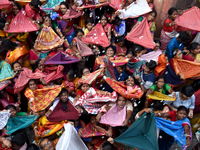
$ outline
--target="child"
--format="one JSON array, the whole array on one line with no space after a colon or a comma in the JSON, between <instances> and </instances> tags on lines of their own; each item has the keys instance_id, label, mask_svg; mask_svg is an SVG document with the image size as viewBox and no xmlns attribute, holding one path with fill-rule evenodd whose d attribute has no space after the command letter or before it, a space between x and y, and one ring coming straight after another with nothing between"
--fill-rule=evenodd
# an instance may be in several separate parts
<instances>
[{"instance_id":1,"label":"child","mask_svg":"<svg viewBox=\"0 0 200 150\"><path fill-rule=\"evenodd\" d=\"M152 60L149 62L147 62L145 66L143 71L142 71L140 76L136 75L135 77L137 81L138 79L139 84L140 82L141 89L145 92L152 86L155 80L155 75L154 70L156 67L156 62Z\"/></svg>"},{"instance_id":2,"label":"child","mask_svg":"<svg viewBox=\"0 0 200 150\"><path fill-rule=\"evenodd\" d=\"M125 81L128 77L128 76L125 71L126 67L126 65L120 65L122 66L117 66L114 68L115 74L117 81Z\"/></svg>"},{"instance_id":3,"label":"child","mask_svg":"<svg viewBox=\"0 0 200 150\"><path fill-rule=\"evenodd\" d=\"M84 31L84 35L85 35L91 31L93 27L93 23L94 23L92 18L88 18L85 20L85 24L86 28Z\"/></svg>"}]
</instances>

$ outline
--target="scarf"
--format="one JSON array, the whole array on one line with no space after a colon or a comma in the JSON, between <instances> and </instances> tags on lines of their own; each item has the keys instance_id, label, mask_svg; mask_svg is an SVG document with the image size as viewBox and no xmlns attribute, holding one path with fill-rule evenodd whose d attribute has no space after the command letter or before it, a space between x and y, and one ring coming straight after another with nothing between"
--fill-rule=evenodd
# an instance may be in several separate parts
<instances>
[{"instance_id":1,"label":"scarf","mask_svg":"<svg viewBox=\"0 0 200 150\"><path fill-rule=\"evenodd\" d=\"M78 50L82 52L81 56L86 56L93 55L93 53L91 49L92 48L90 48L80 40L76 37L75 38Z\"/></svg>"}]
</instances>

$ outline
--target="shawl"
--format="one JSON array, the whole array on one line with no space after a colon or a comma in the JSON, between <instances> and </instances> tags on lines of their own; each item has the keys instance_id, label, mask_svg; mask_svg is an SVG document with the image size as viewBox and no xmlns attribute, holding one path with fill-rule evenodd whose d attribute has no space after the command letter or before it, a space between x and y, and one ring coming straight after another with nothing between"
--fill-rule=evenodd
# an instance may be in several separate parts
<instances>
[{"instance_id":1,"label":"shawl","mask_svg":"<svg viewBox=\"0 0 200 150\"><path fill-rule=\"evenodd\" d=\"M22 68L23 70L20 74L15 84L14 91L15 94L21 91L22 89L23 91L24 86L27 84L30 79L39 79L46 76L43 75L43 74L35 72L34 74L32 71L32 70L22 67L24 68Z\"/></svg>"},{"instance_id":2,"label":"shawl","mask_svg":"<svg viewBox=\"0 0 200 150\"><path fill-rule=\"evenodd\" d=\"M104 47L108 47L110 44L108 40L107 36L101 24L99 23L98 23L93 30L91 30L83 39L82 37L82 42L85 43L99 45Z\"/></svg>"},{"instance_id":3,"label":"shawl","mask_svg":"<svg viewBox=\"0 0 200 150\"><path fill-rule=\"evenodd\" d=\"M0 130L2 130L6 125L11 114L9 113L11 112L5 111L0 111Z\"/></svg>"},{"instance_id":4,"label":"shawl","mask_svg":"<svg viewBox=\"0 0 200 150\"><path fill-rule=\"evenodd\" d=\"M8 119L7 126L7 134L11 134L21 129L27 128L28 127L33 123L35 122L38 117L37 115L26 115L22 116L18 116L11 118Z\"/></svg>"},{"instance_id":5,"label":"shawl","mask_svg":"<svg viewBox=\"0 0 200 150\"><path fill-rule=\"evenodd\" d=\"M64 88L69 88L70 91L74 91L75 87L76 86L72 83L74 82L70 82L66 80L66 82L65 80L63 86L64 84Z\"/></svg>"},{"instance_id":6,"label":"shawl","mask_svg":"<svg viewBox=\"0 0 200 150\"><path fill-rule=\"evenodd\" d=\"M135 69L140 69L142 66L146 64L146 61L144 60L136 62L128 62L128 67L134 70L135 71L137 70Z\"/></svg>"},{"instance_id":7,"label":"shawl","mask_svg":"<svg viewBox=\"0 0 200 150\"><path fill-rule=\"evenodd\" d=\"M2 0L0 4L0 9L5 8L9 6L10 6L10 1L8 0Z\"/></svg>"},{"instance_id":8,"label":"shawl","mask_svg":"<svg viewBox=\"0 0 200 150\"><path fill-rule=\"evenodd\" d=\"M46 77L42 78L47 82L45 83L49 83L49 82L60 78L63 77L63 71L64 67L60 65L58 67L54 66L56 67L45 67L43 71L41 71L37 68L35 71L35 73L40 73L44 75Z\"/></svg>"},{"instance_id":9,"label":"shawl","mask_svg":"<svg viewBox=\"0 0 200 150\"><path fill-rule=\"evenodd\" d=\"M82 76L82 78L80 78L78 82L82 84L90 84L95 80L96 80L98 76L102 73L103 73L104 69L103 68L98 70L97 70L91 73L86 76Z\"/></svg>"},{"instance_id":10,"label":"shawl","mask_svg":"<svg viewBox=\"0 0 200 150\"><path fill-rule=\"evenodd\" d=\"M169 96L156 91L154 91L154 92L148 95L147 97L150 99L156 100L160 100L163 101L161 100L170 101L175 101L175 99L174 98Z\"/></svg>"},{"instance_id":11,"label":"shawl","mask_svg":"<svg viewBox=\"0 0 200 150\"><path fill-rule=\"evenodd\" d=\"M3 60L1 61L0 62L0 81L3 81L13 78L13 72L11 67L10 64Z\"/></svg>"},{"instance_id":12,"label":"shawl","mask_svg":"<svg viewBox=\"0 0 200 150\"><path fill-rule=\"evenodd\" d=\"M99 126L95 125L91 124L93 123L88 123L85 127L82 132L82 137L86 138L90 137L101 136L107 135L107 131Z\"/></svg>"},{"instance_id":13,"label":"shawl","mask_svg":"<svg viewBox=\"0 0 200 150\"><path fill-rule=\"evenodd\" d=\"M117 54L122 53L126 53L127 52L127 48L125 46L121 47L117 44L116 43L116 48Z\"/></svg>"},{"instance_id":14,"label":"shawl","mask_svg":"<svg viewBox=\"0 0 200 150\"><path fill-rule=\"evenodd\" d=\"M180 59L176 59L172 58L174 63L174 68L177 75L180 72L185 76L183 77L187 79L188 78L200 76L200 63L193 62L185 60Z\"/></svg>"},{"instance_id":15,"label":"shawl","mask_svg":"<svg viewBox=\"0 0 200 150\"><path fill-rule=\"evenodd\" d=\"M46 137L51 135L55 133L61 129L62 129L65 123L67 123L67 120L60 122L51 122L47 120L46 116L42 116L44 117L39 118L38 128L38 132L37 134L41 136L39 137Z\"/></svg>"},{"instance_id":16,"label":"shawl","mask_svg":"<svg viewBox=\"0 0 200 150\"><path fill-rule=\"evenodd\" d=\"M45 13L49 14L53 13L53 10L56 5L60 5L61 1L62 2L66 0L48 0L46 4L39 9L43 10Z\"/></svg>"},{"instance_id":17,"label":"shawl","mask_svg":"<svg viewBox=\"0 0 200 150\"><path fill-rule=\"evenodd\" d=\"M166 59L165 58L165 54L161 54L158 58L158 64L154 71L155 71L155 74L156 76L161 75L163 74L167 66Z\"/></svg>"},{"instance_id":18,"label":"shawl","mask_svg":"<svg viewBox=\"0 0 200 150\"><path fill-rule=\"evenodd\" d=\"M105 73L106 77L109 77L116 80L115 72L113 67L113 63L110 61L108 57L106 57L104 61L105 67Z\"/></svg>"},{"instance_id":19,"label":"shawl","mask_svg":"<svg viewBox=\"0 0 200 150\"><path fill-rule=\"evenodd\" d=\"M100 123L109 125L113 127L118 126L123 126L123 122L126 118L126 106L123 107L125 108L120 108L117 104L116 102L109 111L102 116L101 117Z\"/></svg>"},{"instance_id":20,"label":"shawl","mask_svg":"<svg viewBox=\"0 0 200 150\"><path fill-rule=\"evenodd\" d=\"M10 84L10 80L3 80L5 81L0 81L0 90L4 89L6 87Z\"/></svg>"},{"instance_id":21,"label":"shawl","mask_svg":"<svg viewBox=\"0 0 200 150\"><path fill-rule=\"evenodd\" d=\"M152 11L147 2L145 1L147 0L138 0L137 4L134 3L134 2L127 7L127 10L123 9L124 10L118 10L121 14L120 13L119 18L123 19L132 18L136 18L149 12Z\"/></svg>"},{"instance_id":22,"label":"shawl","mask_svg":"<svg viewBox=\"0 0 200 150\"><path fill-rule=\"evenodd\" d=\"M89 4L78 7L78 10L81 10L89 8L90 9L94 9L102 7L109 5L109 2L106 2L98 4L94 5L91 5Z\"/></svg>"},{"instance_id":23,"label":"shawl","mask_svg":"<svg viewBox=\"0 0 200 150\"><path fill-rule=\"evenodd\" d=\"M200 24L200 12L199 8L194 6L195 7L193 7L190 9L184 12L182 15L178 16L177 20L176 21L177 25L183 28L185 29L183 30L191 30L200 32L200 27L197 25Z\"/></svg>"},{"instance_id":24,"label":"shawl","mask_svg":"<svg viewBox=\"0 0 200 150\"><path fill-rule=\"evenodd\" d=\"M113 80L109 77L104 77L105 80L109 85L112 89L124 97L128 99L138 98L139 100L142 97L143 93L141 89L138 87L140 86L134 85L132 88L129 86L124 85L124 84L115 80ZM129 89L128 91L128 86L129 88ZM131 88L131 91L130 89Z\"/></svg>"},{"instance_id":25,"label":"shawl","mask_svg":"<svg viewBox=\"0 0 200 150\"><path fill-rule=\"evenodd\" d=\"M10 64L11 64L16 61L21 57L27 55L25 54L29 54L29 53L28 49L24 46L20 47L22 48L16 48L15 50L11 51L9 50L7 53L6 57L6 61Z\"/></svg>"},{"instance_id":26,"label":"shawl","mask_svg":"<svg viewBox=\"0 0 200 150\"><path fill-rule=\"evenodd\" d=\"M149 25L147 21L147 18L144 18L140 24L124 38L128 39L127 40L135 43L145 47L145 48L154 49L155 45L154 41L153 41L149 27Z\"/></svg>"},{"instance_id":27,"label":"shawl","mask_svg":"<svg viewBox=\"0 0 200 150\"><path fill-rule=\"evenodd\" d=\"M106 112L106 102L115 102L117 99L117 94L116 92L112 92L111 95L111 97L107 96L108 95L103 95L97 94L95 90L93 89L95 88L90 87L90 89L81 96L76 103L75 106L79 105L84 107L87 112L91 114L97 114L101 112Z\"/></svg>"},{"instance_id":28,"label":"shawl","mask_svg":"<svg viewBox=\"0 0 200 150\"><path fill-rule=\"evenodd\" d=\"M118 57L113 60L112 59L113 65L113 66L117 66L126 65L124 64L128 63L129 59L128 61L128 58L120 56Z\"/></svg>"},{"instance_id":29,"label":"shawl","mask_svg":"<svg viewBox=\"0 0 200 150\"><path fill-rule=\"evenodd\" d=\"M64 52L58 51L60 52L58 52L53 56L46 61L45 61L44 65L48 65L52 64L50 65L54 64L52 65L70 64L75 63L79 61L79 59L75 57L69 55Z\"/></svg>"},{"instance_id":30,"label":"shawl","mask_svg":"<svg viewBox=\"0 0 200 150\"><path fill-rule=\"evenodd\" d=\"M61 90L62 89L61 86L59 86L55 87L42 89L38 89L33 91L28 88L26 90L24 94L27 97L25 98L34 99L32 102L33 106L31 109L36 112L42 110L46 109L56 97L57 97Z\"/></svg>"},{"instance_id":31,"label":"shawl","mask_svg":"<svg viewBox=\"0 0 200 150\"><path fill-rule=\"evenodd\" d=\"M111 0L111 3L110 1L109 6L116 10L121 10L122 8L121 9L121 4L122 0Z\"/></svg>"},{"instance_id":32,"label":"shawl","mask_svg":"<svg viewBox=\"0 0 200 150\"><path fill-rule=\"evenodd\" d=\"M75 36L76 43L77 41L77 46L78 50L82 52L81 56L86 56L93 55L93 53L91 49L92 48L90 48L80 40L76 37Z\"/></svg>"},{"instance_id":33,"label":"shawl","mask_svg":"<svg viewBox=\"0 0 200 150\"><path fill-rule=\"evenodd\" d=\"M36 31L38 30L36 25L29 20L27 16L26 18L26 14L24 10L22 9L15 17L8 27L7 32L10 33L20 33Z\"/></svg>"},{"instance_id":34,"label":"shawl","mask_svg":"<svg viewBox=\"0 0 200 150\"><path fill-rule=\"evenodd\" d=\"M156 132L156 128L155 117L154 112L150 113L146 113L146 112L141 116L122 134L115 139L113 140L116 142L122 143L122 144L139 149L146 150L159 150L157 136Z\"/></svg>"},{"instance_id":35,"label":"shawl","mask_svg":"<svg viewBox=\"0 0 200 150\"><path fill-rule=\"evenodd\" d=\"M105 58L109 56L104 55L103 56L99 56L95 59L95 63L93 69L93 70L97 70L101 65L104 65L105 59ZM114 60L114 57L110 57L108 58L110 61Z\"/></svg>"},{"instance_id":36,"label":"shawl","mask_svg":"<svg viewBox=\"0 0 200 150\"><path fill-rule=\"evenodd\" d=\"M70 6L68 13L64 15L63 14L63 19L68 19L77 18L82 15L82 12L81 11L77 11L73 10Z\"/></svg>"},{"instance_id":37,"label":"shawl","mask_svg":"<svg viewBox=\"0 0 200 150\"><path fill-rule=\"evenodd\" d=\"M162 53L162 52L160 49L156 51L152 51L146 54L144 54L139 58L142 60L146 60L148 62L151 60L158 61L159 57Z\"/></svg>"},{"instance_id":38,"label":"shawl","mask_svg":"<svg viewBox=\"0 0 200 150\"><path fill-rule=\"evenodd\" d=\"M58 122L66 120L75 120L79 118L79 114L78 110L74 107L70 101L69 99L67 103L66 103L67 105L65 111L63 108L62 101L61 103L60 99L58 103L50 115L47 119L52 122Z\"/></svg>"},{"instance_id":39,"label":"shawl","mask_svg":"<svg viewBox=\"0 0 200 150\"><path fill-rule=\"evenodd\" d=\"M43 23L43 28L41 29L41 33L38 35L34 45L34 48L38 51L45 53L50 51L55 48L61 46L63 44L64 40L59 37L54 31L51 27L49 27L44 24Z\"/></svg>"},{"instance_id":40,"label":"shawl","mask_svg":"<svg viewBox=\"0 0 200 150\"><path fill-rule=\"evenodd\" d=\"M88 150L88 149L84 143L78 135L77 132L73 126L69 123L65 124L64 123L64 128L65 130L61 137L60 137L58 142L56 146L56 149L59 150L73 150L71 149L76 150Z\"/></svg>"},{"instance_id":41,"label":"shawl","mask_svg":"<svg viewBox=\"0 0 200 150\"><path fill-rule=\"evenodd\" d=\"M174 122L172 121L157 117L156 118L156 127L163 131L171 136L173 136L177 144L183 148L184 148L184 150L187 148L186 143L186 139L185 135L184 128L182 125L182 124L186 124L190 126L190 135L192 138L192 135L190 123L189 119L185 118L184 120L179 120Z\"/></svg>"}]
</instances>

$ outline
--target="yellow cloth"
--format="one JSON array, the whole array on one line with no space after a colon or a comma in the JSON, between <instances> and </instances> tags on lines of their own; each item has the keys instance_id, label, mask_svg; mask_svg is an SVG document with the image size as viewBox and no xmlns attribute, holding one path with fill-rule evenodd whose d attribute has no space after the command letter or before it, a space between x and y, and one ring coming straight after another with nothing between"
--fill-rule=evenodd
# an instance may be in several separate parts
<instances>
[{"instance_id":1,"label":"yellow cloth","mask_svg":"<svg viewBox=\"0 0 200 150\"><path fill-rule=\"evenodd\" d=\"M196 114L192 119L190 119L192 131L193 133L197 131L200 126L200 116L199 118L200 114Z\"/></svg>"},{"instance_id":2,"label":"yellow cloth","mask_svg":"<svg viewBox=\"0 0 200 150\"><path fill-rule=\"evenodd\" d=\"M84 35L87 35L89 32L90 31L86 28L84 31Z\"/></svg>"},{"instance_id":3,"label":"yellow cloth","mask_svg":"<svg viewBox=\"0 0 200 150\"><path fill-rule=\"evenodd\" d=\"M146 97L150 98L148 99L159 100L171 101L175 101L176 100L172 97L168 96L156 91L154 91L154 92Z\"/></svg>"},{"instance_id":4,"label":"yellow cloth","mask_svg":"<svg viewBox=\"0 0 200 150\"><path fill-rule=\"evenodd\" d=\"M77 82L78 84L79 78L77 76L76 79L73 81L72 81L75 87L75 91L76 93L79 89L76 88Z\"/></svg>"}]
</instances>

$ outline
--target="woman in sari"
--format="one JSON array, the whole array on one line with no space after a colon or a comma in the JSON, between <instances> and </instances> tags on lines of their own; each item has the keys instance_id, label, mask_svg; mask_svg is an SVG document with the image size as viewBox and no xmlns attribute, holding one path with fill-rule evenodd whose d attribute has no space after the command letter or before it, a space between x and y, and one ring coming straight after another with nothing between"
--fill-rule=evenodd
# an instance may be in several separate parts
<instances>
[{"instance_id":1,"label":"woman in sari","mask_svg":"<svg viewBox=\"0 0 200 150\"><path fill-rule=\"evenodd\" d=\"M190 51L189 54L185 55L183 55L183 59L190 61L196 62L200 63L200 53L199 55L200 49L200 45L198 43L194 42L195 43L191 43L189 47L188 45L188 50Z\"/></svg>"},{"instance_id":2,"label":"woman in sari","mask_svg":"<svg viewBox=\"0 0 200 150\"><path fill-rule=\"evenodd\" d=\"M154 39L154 34L156 30L156 25L154 21L155 17L157 16L157 12L154 10L150 12L149 12L147 16L147 19L150 31L153 39ZM130 32L134 30L142 21L144 18L142 15L141 17L139 17L137 22L132 28Z\"/></svg>"},{"instance_id":3,"label":"woman in sari","mask_svg":"<svg viewBox=\"0 0 200 150\"><path fill-rule=\"evenodd\" d=\"M2 45L4 45L3 49L8 51L6 55L6 61L10 64L11 64L16 61L18 61L21 65L22 63L22 67L26 67L30 69L32 69L31 65L30 64L28 59L29 57L29 52L26 47L22 45L19 43L13 42L8 39L6 39L2 41Z\"/></svg>"},{"instance_id":4,"label":"woman in sari","mask_svg":"<svg viewBox=\"0 0 200 150\"><path fill-rule=\"evenodd\" d=\"M168 18L165 20L162 31L161 30L160 42L161 40L161 45L160 49L162 50L166 50L167 46L167 45L170 41L170 40L176 36L177 32L175 31L177 27L176 24L175 20L177 16L177 9L176 9L172 7L172 9L171 7L168 11Z\"/></svg>"}]
</instances>

